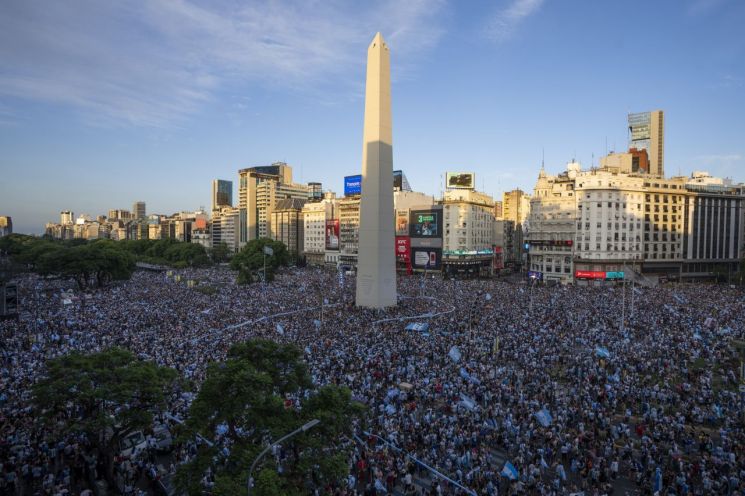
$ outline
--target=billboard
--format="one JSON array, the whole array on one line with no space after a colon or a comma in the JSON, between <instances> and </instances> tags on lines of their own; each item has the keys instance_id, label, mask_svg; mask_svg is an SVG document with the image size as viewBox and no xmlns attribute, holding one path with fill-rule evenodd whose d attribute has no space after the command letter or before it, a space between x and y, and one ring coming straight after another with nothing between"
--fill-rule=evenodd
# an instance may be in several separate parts
<instances>
[{"instance_id":1,"label":"billboard","mask_svg":"<svg viewBox=\"0 0 745 496\"><path fill-rule=\"evenodd\" d=\"M409 233L410 237L423 238L442 238L442 210L412 210L410 214L409 227Z\"/></svg>"},{"instance_id":2,"label":"billboard","mask_svg":"<svg viewBox=\"0 0 745 496\"><path fill-rule=\"evenodd\" d=\"M591 271L575 270L575 278L580 279L606 279L606 272L602 271Z\"/></svg>"},{"instance_id":3,"label":"billboard","mask_svg":"<svg viewBox=\"0 0 745 496\"><path fill-rule=\"evenodd\" d=\"M446 189L475 189L475 174L470 172L466 173L452 172L447 172L446 177Z\"/></svg>"},{"instance_id":4,"label":"billboard","mask_svg":"<svg viewBox=\"0 0 745 496\"><path fill-rule=\"evenodd\" d=\"M530 270L527 272L528 278L539 280L543 280L543 273L539 271L534 271Z\"/></svg>"},{"instance_id":5,"label":"billboard","mask_svg":"<svg viewBox=\"0 0 745 496\"><path fill-rule=\"evenodd\" d=\"M440 270L442 261L442 248L437 248L411 247L411 262L414 269L423 270Z\"/></svg>"},{"instance_id":6,"label":"billboard","mask_svg":"<svg viewBox=\"0 0 745 496\"><path fill-rule=\"evenodd\" d=\"M359 175L347 176L344 179L344 195L346 196L357 195L361 194L362 186L362 178L361 174L357 174Z\"/></svg>"},{"instance_id":7,"label":"billboard","mask_svg":"<svg viewBox=\"0 0 745 496\"><path fill-rule=\"evenodd\" d=\"M410 262L410 252L411 254L410 238L407 236L397 236L395 241L396 245L396 259L407 264L407 266Z\"/></svg>"},{"instance_id":8,"label":"billboard","mask_svg":"<svg viewBox=\"0 0 745 496\"><path fill-rule=\"evenodd\" d=\"M325 237L325 246L326 250L339 250L339 237L340 227L338 219L332 219L326 221Z\"/></svg>"},{"instance_id":9,"label":"billboard","mask_svg":"<svg viewBox=\"0 0 745 496\"><path fill-rule=\"evenodd\" d=\"M409 225L408 218L409 214L408 210L398 210L396 213L396 217L395 232L397 236L407 236L409 233Z\"/></svg>"}]
</instances>

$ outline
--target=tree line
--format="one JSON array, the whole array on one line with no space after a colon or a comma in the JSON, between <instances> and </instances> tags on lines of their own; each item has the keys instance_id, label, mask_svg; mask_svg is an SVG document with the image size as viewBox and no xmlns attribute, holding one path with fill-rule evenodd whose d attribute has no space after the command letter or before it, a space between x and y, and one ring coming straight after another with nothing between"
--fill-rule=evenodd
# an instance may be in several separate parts
<instances>
[{"instance_id":1,"label":"tree line","mask_svg":"<svg viewBox=\"0 0 745 496\"><path fill-rule=\"evenodd\" d=\"M230 250L226 244L220 243L208 251L202 245L170 239L151 240L147 239L118 241L103 239L87 241L82 239L58 240L45 236L41 237L18 234L11 235L0 238L0 256L10 257L16 271L29 270L44 276L56 276L74 279L81 290L100 288L112 281L129 279L138 262L169 266L174 268L203 267L230 260L230 267L237 271L237 283L246 284L264 280L270 283L280 267L290 265L290 255L285 245L280 241L263 238L253 240L246 244L241 251L230 258Z\"/></svg>"}]
</instances>

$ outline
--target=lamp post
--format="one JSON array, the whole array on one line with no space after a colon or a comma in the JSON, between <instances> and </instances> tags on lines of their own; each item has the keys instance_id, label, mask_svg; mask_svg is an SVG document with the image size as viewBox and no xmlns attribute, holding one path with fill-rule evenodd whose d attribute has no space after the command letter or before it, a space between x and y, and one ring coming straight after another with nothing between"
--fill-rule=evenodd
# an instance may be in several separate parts
<instances>
[{"instance_id":1,"label":"lamp post","mask_svg":"<svg viewBox=\"0 0 745 496\"><path fill-rule=\"evenodd\" d=\"M247 495L251 495L252 477L253 471L258 462L262 459L269 450L285 441L286 440L300 433L307 431L321 422L317 419L313 419L297 429L282 437L276 441L270 444L263 450L260 453L252 463L249 469L247 480Z\"/></svg>"}]
</instances>

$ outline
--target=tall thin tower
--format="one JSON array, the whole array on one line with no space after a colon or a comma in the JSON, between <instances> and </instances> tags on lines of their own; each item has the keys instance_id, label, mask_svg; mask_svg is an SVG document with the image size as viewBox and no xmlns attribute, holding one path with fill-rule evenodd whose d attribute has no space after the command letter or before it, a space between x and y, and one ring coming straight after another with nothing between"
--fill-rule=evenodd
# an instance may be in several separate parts
<instances>
[{"instance_id":1,"label":"tall thin tower","mask_svg":"<svg viewBox=\"0 0 745 496\"><path fill-rule=\"evenodd\" d=\"M389 50L380 33L376 33L368 49L362 166L362 193L361 197L356 302L356 306L370 308L384 308L396 305L397 299L395 265L393 199L391 100L390 87L390 63Z\"/></svg>"}]
</instances>

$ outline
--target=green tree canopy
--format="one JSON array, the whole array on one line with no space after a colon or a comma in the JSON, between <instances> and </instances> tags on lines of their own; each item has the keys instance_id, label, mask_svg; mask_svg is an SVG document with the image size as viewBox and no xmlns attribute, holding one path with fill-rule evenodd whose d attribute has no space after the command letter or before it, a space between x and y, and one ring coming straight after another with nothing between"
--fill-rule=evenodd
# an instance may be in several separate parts
<instances>
[{"instance_id":1,"label":"green tree canopy","mask_svg":"<svg viewBox=\"0 0 745 496\"><path fill-rule=\"evenodd\" d=\"M276 270L281 266L287 266L290 260L290 256L285 245L281 241L277 241L266 238L258 238L247 243L240 252L233 257L231 261L231 267L235 270L239 270L238 283L249 283L260 279L258 273L263 272L265 259L264 248L268 246L272 249L273 255L266 255L266 275L267 281L272 281Z\"/></svg>"},{"instance_id":2,"label":"green tree canopy","mask_svg":"<svg viewBox=\"0 0 745 496\"><path fill-rule=\"evenodd\" d=\"M231 347L225 362L209 364L207 377L191 407L187 424L190 435L199 434L211 440L220 425L230 446L230 455L220 458L220 442L211 448L203 447L193 461L179 469L176 485L191 494L201 494L199 481L208 466L216 475L215 494L245 494L248 467L270 439L275 440L314 419L321 420L317 426L288 440L284 447L292 449L292 455L279 476L273 457L264 458L254 473L257 495L280 494L308 494L310 486L337 482L346 475L348 453L341 447L345 438L351 436L353 418L361 414L362 407L351 400L351 392L347 387L329 386L314 388L300 350L293 345L282 345L266 340L257 339ZM287 397L302 398L299 407L284 404Z\"/></svg>"},{"instance_id":3,"label":"green tree canopy","mask_svg":"<svg viewBox=\"0 0 745 496\"><path fill-rule=\"evenodd\" d=\"M127 350L114 348L93 354L74 353L47 361L45 376L33 387L33 403L40 413L40 417L50 429L62 432L82 432L103 453L108 462L107 480L113 482L113 457L118 451L119 443L127 434L150 427L152 423L152 412L164 408L168 392L176 377L176 372L172 369L158 366L151 362L140 360ZM75 409L74 415L58 415L67 411L72 404Z\"/></svg>"},{"instance_id":4,"label":"green tree canopy","mask_svg":"<svg viewBox=\"0 0 745 496\"><path fill-rule=\"evenodd\" d=\"M211 248L210 253L211 258L214 263L222 263L227 262L230 258L230 249L226 242L221 242L216 244Z\"/></svg>"}]
</instances>

